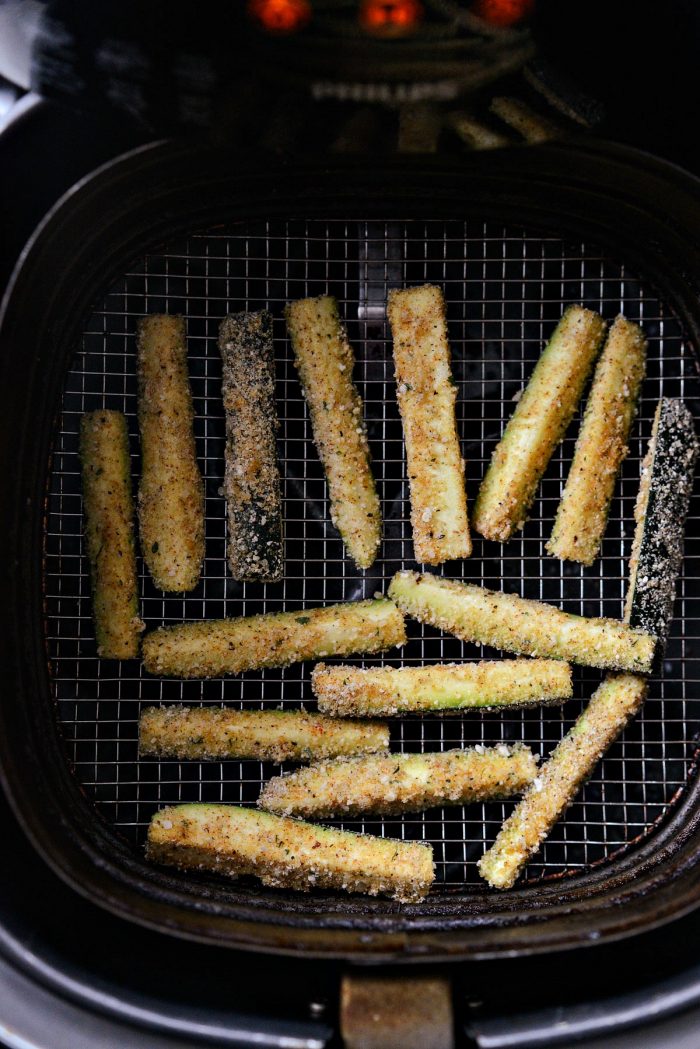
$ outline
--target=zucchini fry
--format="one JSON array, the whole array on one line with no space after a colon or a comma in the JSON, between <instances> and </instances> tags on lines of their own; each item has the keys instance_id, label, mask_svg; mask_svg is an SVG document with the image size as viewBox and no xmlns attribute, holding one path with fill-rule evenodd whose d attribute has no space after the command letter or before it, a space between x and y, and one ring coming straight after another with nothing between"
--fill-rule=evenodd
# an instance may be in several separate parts
<instances>
[{"instance_id":1,"label":"zucchini fry","mask_svg":"<svg viewBox=\"0 0 700 1049\"><path fill-rule=\"evenodd\" d=\"M420 563L439 564L447 560L468 557L472 550L466 506L465 472L455 420L456 387L452 378L443 292L437 286L425 285L412 288L390 291L387 312L392 330L398 402L403 424L411 502L411 517L415 557Z\"/></svg>"},{"instance_id":2,"label":"zucchini fry","mask_svg":"<svg viewBox=\"0 0 700 1049\"><path fill-rule=\"evenodd\" d=\"M649 448L643 464L640 486L635 512L636 527L630 562L630 576L626 602L626 617L632 626L655 632L665 642L672 619L677 578L683 555L684 528L691 494L698 444L692 415L681 401L663 398L657 408Z\"/></svg>"},{"instance_id":3,"label":"zucchini fry","mask_svg":"<svg viewBox=\"0 0 700 1049\"><path fill-rule=\"evenodd\" d=\"M438 805L449 805L503 799L522 792L536 776L537 764L532 751L520 743L512 747L501 745L490 748L469 748L429 754L394 754L340 758L315 764L289 774L272 778L264 787L259 799L261 808L283 815L316 819L370 814L375 815L419 811Z\"/></svg>"},{"instance_id":4,"label":"zucchini fry","mask_svg":"<svg viewBox=\"0 0 700 1049\"><path fill-rule=\"evenodd\" d=\"M458 713L468 709L520 708L526 706L561 703L572 696L571 671L568 665L557 660L523 659L396 668L386 667L361 669L353 666L317 664L312 674L312 686L321 712L337 717L382 715L391 716L402 713L442 711Z\"/></svg>"},{"instance_id":5,"label":"zucchini fry","mask_svg":"<svg viewBox=\"0 0 700 1049\"><path fill-rule=\"evenodd\" d=\"M450 632L463 640L484 644L519 654L564 660L588 666L642 672L650 672L658 638L611 619L581 617L548 605L511 594L491 591L478 586L444 579L427 573L398 572L389 587L389 595L404 612L421 621Z\"/></svg>"},{"instance_id":6,"label":"zucchini fry","mask_svg":"<svg viewBox=\"0 0 700 1049\"><path fill-rule=\"evenodd\" d=\"M138 413L141 435L142 473L138 499L141 542L144 559L157 587L168 592L192 590L197 584L204 556L204 487L197 462L193 430L193 405L188 378L184 320L178 316L152 315L140 320L138 332Z\"/></svg>"},{"instance_id":7,"label":"zucchini fry","mask_svg":"<svg viewBox=\"0 0 700 1049\"><path fill-rule=\"evenodd\" d=\"M376 599L287 612L212 621L200 621L159 628L146 635L143 641L143 660L147 671L155 675L191 678L218 677L225 674L237 674L245 670L286 666L295 662L329 656L377 652L406 642L403 616L392 602L386 599Z\"/></svg>"},{"instance_id":8,"label":"zucchini fry","mask_svg":"<svg viewBox=\"0 0 700 1049\"><path fill-rule=\"evenodd\" d=\"M473 527L486 538L506 542L516 530L521 529L541 478L555 449L569 425L596 357L605 329L605 324L599 315L580 306L570 306L566 310L538 362L496 449L477 496L473 514Z\"/></svg>"},{"instance_id":9,"label":"zucchini fry","mask_svg":"<svg viewBox=\"0 0 700 1049\"><path fill-rule=\"evenodd\" d=\"M283 535L280 481L276 447L276 432L279 426L275 404L275 386L271 315L266 311L228 315L219 328L219 346L223 360L222 392L226 418L226 437L224 486L228 518L228 561L234 579L270 582L281 580L283 573Z\"/></svg>"},{"instance_id":10,"label":"zucchini fry","mask_svg":"<svg viewBox=\"0 0 700 1049\"><path fill-rule=\"evenodd\" d=\"M646 341L640 328L619 315L610 330L596 369L572 463L547 550L552 556L591 565L598 555L607 523L610 504L621 463L628 451L627 442L645 369Z\"/></svg>"},{"instance_id":11,"label":"zucchini fry","mask_svg":"<svg viewBox=\"0 0 700 1049\"><path fill-rule=\"evenodd\" d=\"M361 569L368 569L375 560L381 538L381 509L370 464L370 457L361 399L352 378L355 359L344 328L339 319L336 300L328 295L294 302L286 307L286 319L300 379L309 408L314 438L326 474L331 506L331 518L352 558Z\"/></svg>"},{"instance_id":12,"label":"zucchini fry","mask_svg":"<svg viewBox=\"0 0 700 1049\"><path fill-rule=\"evenodd\" d=\"M385 722L372 721L362 722L340 720L300 711L235 710L218 708L177 706L149 707L142 711L139 724L139 753L141 757L159 757L202 760L215 759L253 759L275 761L308 761L353 754L386 751L389 745L389 728Z\"/></svg>"},{"instance_id":13,"label":"zucchini fry","mask_svg":"<svg viewBox=\"0 0 700 1049\"><path fill-rule=\"evenodd\" d=\"M544 764L511 815L505 822L494 843L479 861L479 873L493 887L503 889L510 888L530 857L536 852L583 784L590 776L604 753L640 708L646 695L646 680L636 675L624 674L607 676L592 697L587 707Z\"/></svg>"},{"instance_id":14,"label":"zucchini fry","mask_svg":"<svg viewBox=\"0 0 700 1049\"><path fill-rule=\"evenodd\" d=\"M416 902L426 895L434 879L432 848L424 843L394 840L318 826L239 806L211 804L186 804L163 809L153 817L149 826L146 853L148 860L185 869L210 870L225 876L254 875L266 885L308 891L314 888L340 889L372 895L387 895L401 902Z\"/></svg>"},{"instance_id":15,"label":"zucchini fry","mask_svg":"<svg viewBox=\"0 0 700 1049\"><path fill-rule=\"evenodd\" d=\"M124 415L116 411L98 410L84 415L81 421L80 442L86 542L92 581L94 622L98 656L104 658L125 659L138 657L141 631L144 627L139 615L133 518L134 512L132 497L127 425Z\"/></svg>"}]
</instances>

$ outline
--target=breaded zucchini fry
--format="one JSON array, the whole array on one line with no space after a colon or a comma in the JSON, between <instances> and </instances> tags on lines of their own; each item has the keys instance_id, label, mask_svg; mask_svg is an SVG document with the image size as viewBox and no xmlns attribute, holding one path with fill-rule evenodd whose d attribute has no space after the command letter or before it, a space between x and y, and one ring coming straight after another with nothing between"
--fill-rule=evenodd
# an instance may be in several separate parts
<instances>
[{"instance_id":1,"label":"breaded zucchini fry","mask_svg":"<svg viewBox=\"0 0 700 1049\"><path fill-rule=\"evenodd\" d=\"M409 842L354 833L310 824L232 805L188 804L163 809L153 817L149 826L146 853L148 860L187 869L207 869L226 876L255 875L266 885L308 891L314 888L340 889L373 895L384 894L402 902L416 902L426 895L434 879L432 849L425 843Z\"/></svg>"},{"instance_id":2,"label":"breaded zucchini fry","mask_svg":"<svg viewBox=\"0 0 700 1049\"><path fill-rule=\"evenodd\" d=\"M224 482L228 519L228 560L231 573L236 580L279 581L283 574L283 535L281 490L276 445L276 432L279 426L275 403L275 386L271 315L266 311L228 315L219 328L219 346L223 361L222 390L226 419L225 475Z\"/></svg>"},{"instance_id":3,"label":"breaded zucchini fry","mask_svg":"<svg viewBox=\"0 0 700 1049\"><path fill-rule=\"evenodd\" d=\"M285 666L295 662L335 655L377 652L406 642L403 616L392 602L385 598L346 603L295 611L211 621L201 621L160 628L146 635L143 641L143 659L146 670L156 675L192 678L217 677L226 674L236 674L245 670Z\"/></svg>"},{"instance_id":4,"label":"breaded zucchini fry","mask_svg":"<svg viewBox=\"0 0 700 1049\"><path fill-rule=\"evenodd\" d=\"M643 465L639 492L635 512L636 527L629 568L629 582L626 603L626 617L632 626L655 632L665 642L672 619L677 578L683 555L684 528L692 489L698 446L693 417L682 401L664 398L657 407L650 444Z\"/></svg>"},{"instance_id":5,"label":"breaded zucchini fry","mask_svg":"<svg viewBox=\"0 0 700 1049\"><path fill-rule=\"evenodd\" d=\"M611 328L596 369L572 463L547 549L552 556L591 565L598 554L607 523L610 504L621 463L628 451L627 442L645 370L646 341L640 328L619 315Z\"/></svg>"},{"instance_id":6,"label":"breaded zucchini fry","mask_svg":"<svg viewBox=\"0 0 700 1049\"><path fill-rule=\"evenodd\" d=\"M391 716L401 713L441 711L458 713L469 709L512 708L565 702L572 695L571 668L558 660L520 659L394 668L384 667L362 669L353 666L317 664L312 674L312 686L321 712L337 717L386 715Z\"/></svg>"},{"instance_id":7,"label":"breaded zucchini fry","mask_svg":"<svg viewBox=\"0 0 700 1049\"><path fill-rule=\"evenodd\" d=\"M360 568L367 570L375 560L381 538L381 509L370 464L370 457L361 399L352 378L355 359L344 328L339 318L336 300L328 295L294 302L286 307L286 319L301 383L309 407L314 438L327 478L333 523L340 533L350 555Z\"/></svg>"},{"instance_id":8,"label":"breaded zucchini fry","mask_svg":"<svg viewBox=\"0 0 700 1049\"><path fill-rule=\"evenodd\" d=\"M537 763L531 750L520 743L512 747L505 746L470 748L427 754L394 754L339 758L319 763L269 780L260 795L259 804L264 809L283 815L317 819L367 814L378 815L418 811L438 805L462 804L506 798L523 791L536 775Z\"/></svg>"},{"instance_id":9,"label":"breaded zucchini fry","mask_svg":"<svg viewBox=\"0 0 700 1049\"><path fill-rule=\"evenodd\" d=\"M387 312L392 329L398 400L403 424L411 502L411 517L415 557L420 563L439 564L447 560L468 557L472 550L466 506L465 471L455 419L456 388L452 378L450 350L448 342L444 298L440 287L425 285L412 288L390 291Z\"/></svg>"},{"instance_id":10,"label":"breaded zucchini fry","mask_svg":"<svg viewBox=\"0 0 700 1049\"><path fill-rule=\"evenodd\" d=\"M563 437L576 409L605 331L605 324L599 315L580 306L570 306L566 310L540 358L495 451L477 497L473 514L473 527L486 538L505 542L523 525L540 480L556 447Z\"/></svg>"},{"instance_id":11,"label":"breaded zucchini fry","mask_svg":"<svg viewBox=\"0 0 700 1049\"><path fill-rule=\"evenodd\" d=\"M642 705L646 692L646 680L636 675L624 674L607 676L592 697L587 707L542 767L511 815L505 822L494 843L479 862L479 872L492 887L504 889L511 887L530 857L535 853L584 783L591 775L601 757Z\"/></svg>"},{"instance_id":12,"label":"breaded zucchini fry","mask_svg":"<svg viewBox=\"0 0 700 1049\"><path fill-rule=\"evenodd\" d=\"M151 315L140 320L138 332L138 413L141 436L142 473L138 499L141 543L144 559L157 587L165 591L190 591L197 585L204 556L204 489L196 457L193 429L193 407L188 377L184 319L180 316Z\"/></svg>"},{"instance_id":13,"label":"breaded zucchini fry","mask_svg":"<svg viewBox=\"0 0 700 1049\"><path fill-rule=\"evenodd\" d=\"M117 411L99 410L85 414L81 420L80 441L86 544L91 573L93 597L93 611L98 657L124 659L138 657L143 624L139 616L130 465L127 424L123 414Z\"/></svg>"},{"instance_id":14,"label":"breaded zucchini fry","mask_svg":"<svg viewBox=\"0 0 700 1049\"><path fill-rule=\"evenodd\" d=\"M611 619L581 617L537 601L437 577L428 573L400 572L394 576L388 594L404 612L421 621L450 632L464 640L488 645L515 653L563 660L588 666L642 672L650 672L658 638Z\"/></svg>"},{"instance_id":15,"label":"breaded zucchini fry","mask_svg":"<svg viewBox=\"0 0 700 1049\"><path fill-rule=\"evenodd\" d=\"M389 728L385 722L373 721L360 722L334 719L301 711L232 710L215 707L187 707L180 705L165 707L148 707L142 711L139 724L139 756L205 760L231 758L282 761L308 761L353 754L386 751L389 745Z\"/></svg>"}]
</instances>

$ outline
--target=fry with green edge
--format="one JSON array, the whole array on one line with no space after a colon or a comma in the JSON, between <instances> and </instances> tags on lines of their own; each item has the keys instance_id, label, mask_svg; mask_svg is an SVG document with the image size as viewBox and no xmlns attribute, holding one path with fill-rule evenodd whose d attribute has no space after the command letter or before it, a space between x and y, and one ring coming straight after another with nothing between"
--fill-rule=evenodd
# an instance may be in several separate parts
<instances>
[{"instance_id":1,"label":"fry with green edge","mask_svg":"<svg viewBox=\"0 0 700 1049\"><path fill-rule=\"evenodd\" d=\"M439 564L447 560L468 557L472 550L466 504L465 471L455 419L456 387L452 377L444 297L440 288L430 285L389 291L387 313L392 330L398 401L403 425L410 493L413 540L416 560L422 563Z\"/></svg>"},{"instance_id":2,"label":"fry with green edge","mask_svg":"<svg viewBox=\"0 0 700 1049\"><path fill-rule=\"evenodd\" d=\"M646 694L646 680L637 674L608 675L592 697L587 707L538 772L522 799L505 822L494 843L481 859L478 866L481 875L493 888L510 889L531 856L536 852L612 743L641 707Z\"/></svg>"},{"instance_id":3,"label":"fry with green edge","mask_svg":"<svg viewBox=\"0 0 700 1049\"><path fill-rule=\"evenodd\" d=\"M540 602L438 577L428 573L398 572L389 587L389 597L407 614L420 621L447 631L466 641L488 645L514 653L562 660L587 666L647 673L651 670L658 638L613 619L581 617Z\"/></svg>"},{"instance_id":4,"label":"fry with green edge","mask_svg":"<svg viewBox=\"0 0 700 1049\"><path fill-rule=\"evenodd\" d=\"M146 854L151 861L184 869L209 870L225 876L253 875L259 878L264 885L306 891L316 888L337 889L372 895L386 895L401 902L415 902L425 897L434 879L433 849L427 844L383 838L319 826L240 806L215 804L186 804L163 809L152 818L148 831Z\"/></svg>"},{"instance_id":5,"label":"fry with green edge","mask_svg":"<svg viewBox=\"0 0 700 1049\"><path fill-rule=\"evenodd\" d=\"M167 592L191 591L197 585L204 557L204 486L197 461L193 428L194 415L188 373L184 320L181 316L149 315L140 321L138 328L138 414L141 437L142 471L138 499L141 546L144 559L156 586Z\"/></svg>"},{"instance_id":6,"label":"fry with green edge","mask_svg":"<svg viewBox=\"0 0 700 1049\"><path fill-rule=\"evenodd\" d=\"M381 510L370 463L370 455L361 399L352 377L355 360L345 329L339 318L336 300L328 295L296 301L287 306L285 315L300 379L309 408L314 438L327 478L333 524L337 527L351 557L361 569L368 569L376 558L381 536Z\"/></svg>"},{"instance_id":7,"label":"fry with green edge","mask_svg":"<svg viewBox=\"0 0 700 1049\"><path fill-rule=\"evenodd\" d=\"M260 795L259 804L263 809L282 815L315 819L363 815L381 815L420 811L431 807L504 799L523 792L536 776L537 763L531 750L520 743L510 747L502 744L487 748L482 746L425 754L394 754L347 757L324 761L268 781Z\"/></svg>"},{"instance_id":8,"label":"fry with green edge","mask_svg":"<svg viewBox=\"0 0 700 1049\"><path fill-rule=\"evenodd\" d=\"M203 760L216 759L251 759L275 761L308 761L353 754L386 751L389 745L389 729L386 722L335 719L303 711L261 710L235 710L216 707L188 707L177 705L165 707L148 707L142 711L139 723L139 753L141 757L152 757Z\"/></svg>"},{"instance_id":9,"label":"fry with green edge","mask_svg":"<svg viewBox=\"0 0 700 1049\"><path fill-rule=\"evenodd\" d=\"M570 306L566 310L538 362L496 449L477 496L472 521L474 529L486 538L504 542L523 526L538 485L555 449L562 439L570 423L597 355L605 329L605 323L599 315L581 306Z\"/></svg>"},{"instance_id":10,"label":"fry with green edge","mask_svg":"<svg viewBox=\"0 0 700 1049\"><path fill-rule=\"evenodd\" d=\"M607 523L610 504L620 466L628 451L627 443L645 370L646 354L646 341L640 328L619 315L610 330L596 369L572 463L547 549L553 556L590 565L598 555Z\"/></svg>"},{"instance_id":11,"label":"fry with green edge","mask_svg":"<svg viewBox=\"0 0 700 1049\"><path fill-rule=\"evenodd\" d=\"M81 420L80 447L86 544L92 580L93 612L98 656L104 658L125 659L138 657L143 626L139 614L134 532L134 511L131 486L131 473L127 425L124 415L118 411L99 410L85 414Z\"/></svg>"},{"instance_id":12,"label":"fry with green edge","mask_svg":"<svg viewBox=\"0 0 700 1049\"><path fill-rule=\"evenodd\" d=\"M321 712L338 717L393 715L408 713L451 712L458 713L471 709L521 708L527 706L562 703L572 695L571 670L567 664L557 660L535 659L516 659L475 663L445 664L398 668L388 667L359 668L354 666L317 664L312 673L312 687Z\"/></svg>"},{"instance_id":13,"label":"fry with green edge","mask_svg":"<svg viewBox=\"0 0 700 1049\"><path fill-rule=\"evenodd\" d=\"M406 636L403 616L394 603L386 599L373 599L335 605L262 615L186 623L157 629L146 635L143 641L143 659L146 670L155 675L194 678L217 677L265 667L281 667L304 660L360 653L375 653L406 642Z\"/></svg>"}]
</instances>

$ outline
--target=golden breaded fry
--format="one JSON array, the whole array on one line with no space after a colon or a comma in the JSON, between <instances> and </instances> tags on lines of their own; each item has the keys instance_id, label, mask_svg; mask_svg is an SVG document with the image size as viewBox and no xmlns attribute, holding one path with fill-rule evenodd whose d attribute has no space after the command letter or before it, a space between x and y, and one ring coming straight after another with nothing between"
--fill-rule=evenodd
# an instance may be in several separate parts
<instances>
[{"instance_id":1,"label":"golden breaded fry","mask_svg":"<svg viewBox=\"0 0 700 1049\"><path fill-rule=\"evenodd\" d=\"M377 652L406 642L404 617L390 600L380 599L345 603L296 611L212 621L201 621L160 628L146 635L143 642L143 658L146 669L152 674L192 678L213 677L266 667L281 667L296 662L336 655Z\"/></svg>"},{"instance_id":2,"label":"golden breaded fry","mask_svg":"<svg viewBox=\"0 0 700 1049\"><path fill-rule=\"evenodd\" d=\"M184 759L252 759L276 761L309 761L344 755L387 750L389 745L389 727L385 722L373 721L362 722L334 719L301 711L232 710L215 707L187 707L179 705L167 707L148 707L142 711L139 724L139 752L142 757L162 757Z\"/></svg>"},{"instance_id":3,"label":"golden breaded fry","mask_svg":"<svg viewBox=\"0 0 700 1049\"><path fill-rule=\"evenodd\" d=\"M520 659L394 668L390 667L359 668L354 666L317 664L312 674L312 688L318 700L319 711L338 717L382 715L391 716L401 713L438 711L459 713L469 709L514 708L563 702L572 695L571 671L568 665L557 660Z\"/></svg>"},{"instance_id":4,"label":"golden breaded fry","mask_svg":"<svg viewBox=\"0 0 700 1049\"><path fill-rule=\"evenodd\" d=\"M646 680L636 675L608 675L592 697L587 707L542 767L511 815L505 822L494 843L479 862L479 872L491 886L503 889L511 887L528 860L538 849L583 784L592 773L601 757L642 705L646 694Z\"/></svg>"},{"instance_id":5,"label":"golden breaded fry","mask_svg":"<svg viewBox=\"0 0 700 1049\"><path fill-rule=\"evenodd\" d=\"M472 521L474 529L488 539L507 541L523 524L541 478L556 447L562 439L576 409L605 331L605 324L599 315L580 306L570 306L566 310L538 362L495 451L477 496Z\"/></svg>"},{"instance_id":6,"label":"golden breaded fry","mask_svg":"<svg viewBox=\"0 0 700 1049\"><path fill-rule=\"evenodd\" d=\"M463 640L484 644L515 653L563 660L588 666L649 673L652 665L658 638L612 619L581 617L540 602L522 598L516 595L492 591L473 585L440 578L428 573L400 572L394 576L388 594L404 612L421 621L451 632Z\"/></svg>"},{"instance_id":7,"label":"golden breaded fry","mask_svg":"<svg viewBox=\"0 0 700 1049\"><path fill-rule=\"evenodd\" d=\"M387 312L392 330L398 401L403 424L411 502L411 516L415 557L420 563L439 564L447 560L468 557L472 549L466 506L465 472L455 420L456 387L452 378L450 350L447 335L444 297L439 287L425 285L407 289L390 291Z\"/></svg>"},{"instance_id":8,"label":"golden breaded fry","mask_svg":"<svg viewBox=\"0 0 700 1049\"><path fill-rule=\"evenodd\" d=\"M596 369L572 463L547 549L553 556L590 565L597 558L607 523L609 508L620 466L628 451L627 442L645 369L646 343L643 333L638 326L619 316L611 328Z\"/></svg>"},{"instance_id":9,"label":"golden breaded fry","mask_svg":"<svg viewBox=\"0 0 700 1049\"><path fill-rule=\"evenodd\" d=\"M286 307L286 318L298 372L310 412L314 438L327 478L333 523L338 529L350 555L361 569L369 568L376 558L381 536L381 509L370 464L370 457L361 399L352 378L355 359L344 328L339 319L336 300L328 295L294 302Z\"/></svg>"},{"instance_id":10,"label":"golden breaded fry","mask_svg":"<svg viewBox=\"0 0 700 1049\"><path fill-rule=\"evenodd\" d=\"M402 902L416 902L426 895L434 879L433 851L428 844L376 837L318 826L232 805L191 804L164 808L153 817L149 827L146 853L149 860L186 869L207 869L226 876L255 875L266 885L308 891L314 888L340 889L372 895L384 894Z\"/></svg>"},{"instance_id":11,"label":"golden breaded fry","mask_svg":"<svg viewBox=\"0 0 700 1049\"><path fill-rule=\"evenodd\" d=\"M272 778L264 787L259 799L261 808L283 815L310 818L326 818L368 814L393 814L422 810L438 805L461 804L506 798L523 791L536 775L537 763L531 750L520 743L512 747L504 745L453 750L428 754L394 754L339 758L314 764L289 774Z\"/></svg>"},{"instance_id":12,"label":"golden breaded fry","mask_svg":"<svg viewBox=\"0 0 700 1049\"><path fill-rule=\"evenodd\" d=\"M184 321L181 316L151 315L140 320L138 335L138 412L141 435L142 473L138 499L141 542L144 559L156 585L164 591L190 591L197 585L204 556L204 489L196 457L193 429L193 408L188 376Z\"/></svg>"},{"instance_id":13,"label":"golden breaded fry","mask_svg":"<svg viewBox=\"0 0 700 1049\"><path fill-rule=\"evenodd\" d=\"M123 414L116 411L98 410L84 415L81 421L80 445L87 552L90 564L93 595L93 610L98 656L105 658L125 659L138 657L143 624L139 616L130 465L127 424Z\"/></svg>"},{"instance_id":14,"label":"golden breaded fry","mask_svg":"<svg viewBox=\"0 0 700 1049\"><path fill-rule=\"evenodd\" d=\"M279 426L275 403L275 383L271 315L266 311L228 315L220 325L219 346L222 358L222 393L226 417L226 436L224 490L227 504L228 528L228 560L231 573L236 580L279 581L283 575L283 534L281 490L276 445L276 432Z\"/></svg>"}]
</instances>

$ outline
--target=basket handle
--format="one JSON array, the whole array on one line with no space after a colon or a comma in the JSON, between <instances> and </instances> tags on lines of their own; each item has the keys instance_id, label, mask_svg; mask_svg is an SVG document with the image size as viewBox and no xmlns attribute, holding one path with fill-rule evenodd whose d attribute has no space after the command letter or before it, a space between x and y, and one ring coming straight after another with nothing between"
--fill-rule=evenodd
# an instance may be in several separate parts
<instances>
[{"instance_id":1,"label":"basket handle","mask_svg":"<svg viewBox=\"0 0 700 1049\"><path fill-rule=\"evenodd\" d=\"M451 983L446 977L438 975L392 976L346 974L341 982L340 1027L345 1049L454 1049L455 1043Z\"/></svg>"}]
</instances>

